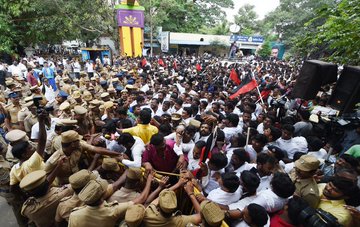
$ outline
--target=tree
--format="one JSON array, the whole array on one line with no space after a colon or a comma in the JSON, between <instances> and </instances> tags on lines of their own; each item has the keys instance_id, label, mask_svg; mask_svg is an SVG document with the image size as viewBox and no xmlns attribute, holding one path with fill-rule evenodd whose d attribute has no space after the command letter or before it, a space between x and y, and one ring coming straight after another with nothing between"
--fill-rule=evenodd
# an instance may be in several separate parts
<instances>
[{"instance_id":1,"label":"tree","mask_svg":"<svg viewBox=\"0 0 360 227\"><path fill-rule=\"evenodd\" d=\"M268 58L270 56L271 52L270 42L267 39L262 45L260 50L258 51L258 55L259 55L264 58Z\"/></svg>"},{"instance_id":2,"label":"tree","mask_svg":"<svg viewBox=\"0 0 360 227\"><path fill-rule=\"evenodd\" d=\"M297 49L302 53L308 55L313 58L324 58L322 59L345 64L360 65L360 36L359 38L360 31L360 6L357 1L351 0L341 0L334 8L332 5L328 5L319 10L318 11L318 16L312 19L306 24L306 28L310 28L314 27L316 29L309 29L303 38L298 37L296 44ZM319 25L318 26L318 21L325 21Z\"/></svg>"},{"instance_id":3,"label":"tree","mask_svg":"<svg viewBox=\"0 0 360 227\"><path fill-rule=\"evenodd\" d=\"M31 45L39 44L43 43L48 44L53 44L60 43L64 40L69 40L78 39L84 41L94 40L102 35L110 35L114 34L115 18L115 12L113 8L114 1L110 1L93 0L19 0L17 1L4 1L0 6L1 13L0 18L0 31L3 34L0 39L2 44L1 51L12 52L19 46L25 47Z\"/></svg>"},{"instance_id":4,"label":"tree","mask_svg":"<svg viewBox=\"0 0 360 227\"><path fill-rule=\"evenodd\" d=\"M263 32L269 34L273 32L279 35L281 34L282 39L286 46L289 51L294 54L298 54L298 51L295 46L296 46L297 38L302 37L307 32L305 30L317 28L315 27L323 22L320 20L318 21L310 27L305 27L305 23L317 16L318 9L322 8L326 5L334 5L334 0L280 0L280 5L272 12L267 15L262 22L262 28Z\"/></svg>"},{"instance_id":5,"label":"tree","mask_svg":"<svg viewBox=\"0 0 360 227\"><path fill-rule=\"evenodd\" d=\"M241 34L246 35L253 35L257 29L257 26L258 24L256 20L257 19L257 15L254 9L255 9L255 6L254 5L246 4L241 7L240 7L238 12L237 15L234 16L235 22L235 23L241 27Z\"/></svg>"},{"instance_id":6,"label":"tree","mask_svg":"<svg viewBox=\"0 0 360 227\"><path fill-rule=\"evenodd\" d=\"M220 22L225 17L225 13L222 8L226 8L233 7L233 0L199 0L195 1L181 0L140 0L139 4L145 7L145 21L147 26L150 27L150 18L152 21L152 26L157 27L161 26L164 30L174 32L199 32L203 26L208 27Z\"/></svg>"}]
</instances>

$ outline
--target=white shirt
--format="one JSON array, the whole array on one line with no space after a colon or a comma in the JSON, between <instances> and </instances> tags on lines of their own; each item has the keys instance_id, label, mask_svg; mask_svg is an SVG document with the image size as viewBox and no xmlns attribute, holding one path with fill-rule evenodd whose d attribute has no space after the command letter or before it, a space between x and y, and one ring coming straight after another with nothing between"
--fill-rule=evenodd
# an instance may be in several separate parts
<instances>
[{"instance_id":1,"label":"white shirt","mask_svg":"<svg viewBox=\"0 0 360 227\"><path fill-rule=\"evenodd\" d=\"M250 161L251 163L255 163L257 158L257 152L253 149L252 145L246 145L244 148L247 153L248 153L250 157Z\"/></svg>"},{"instance_id":2,"label":"white shirt","mask_svg":"<svg viewBox=\"0 0 360 227\"><path fill-rule=\"evenodd\" d=\"M39 65L43 65L45 60L43 57L39 57L38 59Z\"/></svg>"},{"instance_id":3,"label":"white shirt","mask_svg":"<svg viewBox=\"0 0 360 227\"><path fill-rule=\"evenodd\" d=\"M210 192L207 197L210 200L217 203L225 205L229 205L235 202L239 201L240 198L242 194L242 190L240 186L239 187L234 193L227 192L223 190L220 188L215 189Z\"/></svg>"},{"instance_id":4,"label":"white shirt","mask_svg":"<svg viewBox=\"0 0 360 227\"><path fill-rule=\"evenodd\" d=\"M219 173L221 174L225 172L224 168L218 171L207 171L209 172L207 176L202 177L202 182L203 190L205 193L209 193L213 190L220 187L219 186L219 185L216 178L214 177L213 177L215 173Z\"/></svg>"},{"instance_id":5,"label":"white shirt","mask_svg":"<svg viewBox=\"0 0 360 227\"><path fill-rule=\"evenodd\" d=\"M244 164L237 169L235 170L234 171L239 178L241 174L241 173L246 170L250 170L251 168L255 167L255 164L250 164L247 162L244 163Z\"/></svg>"},{"instance_id":6,"label":"white shirt","mask_svg":"<svg viewBox=\"0 0 360 227\"><path fill-rule=\"evenodd\" d=\"M283 208L287 202L288 199L286 198L282 198L276 195L271 189L269 189L259 192L258 196L251 202L254 203L255 203L265 208L268 213L273 213L282 209L284 209Z\"/></svg>"},{"instance_id":7,"label":"white shirt","mask_svg":"<svg viewBox=\"0 0 360 227\"><path fill-rule=\"evenodd\" d=\"M76 73L80 73L81 68L81 64L80 66L79 62L74 62L73 65L73 71Z\"/></svg>"},{"instance_id":8,"label":"white shirt","mask_svg":"<svg viewBox=\"0 0 360 227\"><path fill-rule=\"evenodd\" d=\"M49 147L55 135L56 135L55 130L56 123L59 121L59 118L51 118L50 127L47 127L45 124L45 128L47 136L46 147ZM31 138L32 140L36 140L39 139L39 122L38 122L32 126L31 131Z\"/></svg>"},{"instance_id":9,"label":"white shirt","mask_svg":"<svg viewBox=\"0 0 360 227\"><path fill-rule=\"evenodd\" d=\"M200 136L200 133L198 132L196 132L194 138L195 136L194 142L195 140L195 143L199 141L202 141L207 142L207 138L208 139L210 135L208 136Z\"/></svg>"},{"instance_id":10,"label":"white shirt","mask_svg":"<svg viewBox=\"0 0 360 227\"><path fill-rule=\"evenodd\" d=\"M308 154L313 156L319 159L325 159L327 155L327 151L323 148L322 148L318 151L314 151L308 152Z\"/></svg>"},{"instance_id":11,"label":"white shirt","mask_svg":"<svg viewBox=\"0 0 360 227\"><path fill-rule=\"evenodd\" d=\"M264 132L264 127L263 123L260 123L257 127L257 132L258 130L259 134L263 134Z\"/></svg>"},{"instance_id":12,"label":"white shirt","mask_svg":"<svg viewBox=\"0 0 360 227\"><path fill-rule=\"evenodd\" d=\"M260 183L257 189L257 193L258 192L269 189L271 188L271 184L270 183L273 177L272 173L271 175L267 176L260 177Z\"/></svg>"},{"instance_id":13,"label":"white shirt","mask_svg":"<svg viewBox=\"0 0 360 227\"><path fill-rule=\"evenodd\" d=\"M88 73L93 73L94 71L93 66L94 65L90 63L86 63L85 67L86 67Z\"/></svg>"},{"instance_id":14,"label":"white shirt","mask_svg":"<svg viewBox=\"0 0 360 227\"><path fill-rule=\"evenodd\" d=\"M297 144L295 140L294 142L294 138L288 139L290 140L285 140L281 138L280 137L277 141L276 139L276 145L281 149L287 152L288 156L289 159L293 159L294 154L297 152L302 152L298 145L298 142Z\"/></svg>"},{"instance_id":15,"label":"white shirt","mask_svg":"<svg viewBox=\"0 0 360 227\"><path fill-rule=\"evenodd\" d=\"M228 141L226 142L230 141L231 137L236 134L241 133L242 133L242 128L238 127L225 127L222 131L224 132L225 136L225 141Z\"/></svg>"},{"instance_id":16,"label":"white shirt","mask_svg":"<svg viewBox=\"0 0 360 227\"><path fill-rule=\"evenodd\" d=\"M145 145L142 140L142 139L136 136L133 136L134 140L135 138L135 142L134 144L131 148L131 151L133 158L134 161L129 160L125 159L122 160L122 163L127 166L130 167L138 168L141 167L142 157L142 155L145 150Z\"/></svg>"},{"instance_id":17,"label":"white shirt","mask_svg":"<svg viewBox=\"0 0 360 227\"><path fill-rule=\"evenodd\" d=\"M252 196L246 197L234 203L230 204L229 205L229 210L234 210L239 209L241 211L254 200L257 196L258 195L254 195Z\"/></svg>"},{"instance_id":18,"label":"white shirt","mask_svg":"<svg viewBox=\"0 0 360 227\"><path fill-rule=\"evenodd\" d=\"M19 65L15 66L16 65L10 65L8 68L8 72L9 72L13 75L11 76L19 75L17 76L21 76L23 75L22 72L21 67Z\"/></svg>"}]
</instances>

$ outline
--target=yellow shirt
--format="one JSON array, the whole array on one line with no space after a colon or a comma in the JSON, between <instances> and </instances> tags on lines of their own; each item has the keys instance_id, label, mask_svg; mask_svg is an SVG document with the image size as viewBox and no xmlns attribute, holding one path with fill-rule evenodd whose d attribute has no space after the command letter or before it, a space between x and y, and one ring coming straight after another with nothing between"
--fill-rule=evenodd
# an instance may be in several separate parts
<instances>
[{"instance_id":1,"label":"yellow shirt","mask_svg":"<svg viewBox=\"0 0 360 227\"><path fill-rule=\"evenodd\" d=\"M148 124L144 125L145 124L138 124L138 125L127 129L123 129L122 132L125 133L125 132L129 133L134 136L137 136L141 138L145 144L147 144L149 143L151 138L154 134L158 133L158 128L152 125Z\"/></svg>"},{"instance_id":2,"label":"yellow shirt","mask_svg":"<svg viewBox=\"0 0 360 227\"><path fill-rule=\"evenodd\" d=\"M21 164L19 163L13 166L10 172L10 185L15 185L19 183L26 175L32 172L37 170L41 170L45 168L45 165L43 161L43 158L35 151L30 158Z\"/></svg>"},{"instance_id":3,"label":"yellow shirt","mask_svg":"<svg viewBox=\"0 0 360 227\"><path fill-rule=\"evenodd\" d=\"M318 208L319 208L329 213L330 213L337 218L339 223L344 226L348 226L351 222L352 218L350 212L344 208L344 204L345 206L346 204L344 200L330 200L326 199L323 195L323 191L325 187L326 184L318 184L319 190L321 196L320 201Z\"/></svg>"}]
</instances>

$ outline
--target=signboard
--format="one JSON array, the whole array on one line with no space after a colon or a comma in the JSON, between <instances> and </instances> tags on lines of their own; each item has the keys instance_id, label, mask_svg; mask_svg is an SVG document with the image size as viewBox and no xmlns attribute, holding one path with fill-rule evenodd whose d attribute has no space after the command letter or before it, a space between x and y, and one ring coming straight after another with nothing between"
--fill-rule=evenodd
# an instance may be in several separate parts
<instances>
[{"instance_id":1,"label":"signboard","mask_svg":"<svg viewBox=\"0 0 360 227\"><path fill-rule=\"evenodd\" d=\"M234 41L247 42L258 43L262 43L264 42L264 38L261 36L247 36L235 35L231 35L230 37L230 41Z\"/></svg>"},{"instance_id":2,"label":"signboard","mask_svg":"<svg viewBox=\"0 0 360 227\"><path fill-rule=\"evenodd\" d=\"M170 33L171 32L161 32L160 36L161 50L163 52L168 52L169 50Z\"/></svg>"},{"instance_id":3,"label":"signboard","mask_svg":"<svg viewBox=\"0 0 360 227\"><path fill-rule=\"evenodd\" d=\"M123 26L128 27L135 27L144 28L144 12L140 10L134 10L118 9L117 12L117 17L118 25L119 27Z\"/></svg>"}]
</instances>

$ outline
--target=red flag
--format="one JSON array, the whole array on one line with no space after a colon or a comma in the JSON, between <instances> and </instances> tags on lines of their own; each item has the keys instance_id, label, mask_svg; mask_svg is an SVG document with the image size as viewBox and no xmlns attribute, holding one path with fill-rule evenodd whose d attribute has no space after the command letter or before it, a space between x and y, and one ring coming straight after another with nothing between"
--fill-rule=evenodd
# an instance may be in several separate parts
<instances>
[{"instance_id":1,"label":"red flag","mask_svg":"<svg viewBox=\"0 0 360 227\"><path fill-rule=\"evenodd\" d=\"M141 66L144 67L147 63L146 57L145 59L144 57L141 61Z\"/></svg>"},{"instance_id":2,"label":"red flag","mask_svg":"<svg viewBox=\"0 0 360 227\"><path fill-rule=\"evenodd\" d=\"M201 71L202 69L199 63L196 64L196 69L197 71Z\"/></svg>"},{"instance_id":3,"label":"red flag","mask_svg":"<svg viewBox=\"0 0 360 227\"><path fill-rule=\"evenodd\" d=\"M241 82L239 78L237 73L236 72L234 68L233 67L230 73L230 78L236 85L240 85Z\"/></svg>"},{"instance_id":4,"label":"red flag","mask_svg":"<svg viewBox=\"0 0 360 227\"><path fill-rule=\"evenodd\" d=\"M164 66L164 62L161 58L158 60L158 64L162 66Z\"/></svg>"},{"instance_id":5,"label":"red flag","mask_svg":"<svg viewBox=\"0 0 360 227\"><path fill-rule=\"evenodd\" d=\"M247 83L244 83L243 85L237 92L230 96L230 99L234 99L240 95L251 91L252 90L257 87L257 83L255 79L250 79L252 80Z\"/></svg>"}]
</instances>

